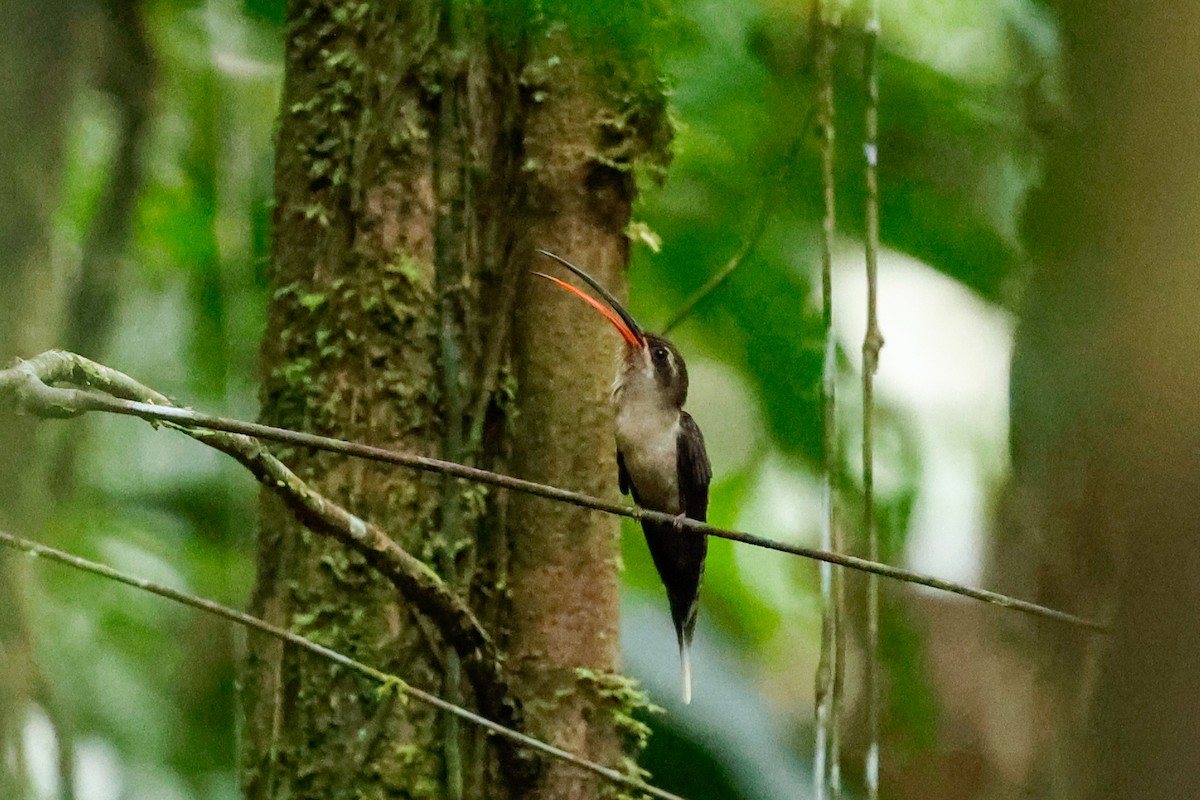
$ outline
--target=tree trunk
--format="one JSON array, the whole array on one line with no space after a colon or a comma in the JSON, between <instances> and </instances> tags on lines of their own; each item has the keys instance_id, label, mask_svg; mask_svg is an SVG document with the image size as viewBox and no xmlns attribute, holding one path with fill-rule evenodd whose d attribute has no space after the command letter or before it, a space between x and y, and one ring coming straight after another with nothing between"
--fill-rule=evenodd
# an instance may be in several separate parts
<instances>
[{"instance_id":1,"label":"tree trunk","mask_svg":"<svg viewBox=\"0 0 1200 800\"><path fill-rule=\"evenodd\" d=\"M667 139L662 95L644 58L618 59L581 45L571 24L543 15L526 21L521 4L410 3L348 4L334 0L295 0L290 8L277 165L273 291L262 361L262 415L265 422L478 465L598 493L613 492L612 442L604 386L610 376L612 344L557 297L525 283L537 247L557 249L614 282L624 262L634 160L663 158ZM327 496L386 529L401 546L425 560L462 594L509 654L507 664L531 734L619 767L623 741L601 678L615 669L617 656L616 525L607 517L388 466L293 450L284 460ZM246 797L599 797L596 780L552 765L535 781L514 785L495 757L491 741L418 704L378 698L362 681L275 643L255 639L247 663ZM434 625L343 546L312 536L264 493L254 612L464 705L475 705L471 688Z\"/></svg>"},{"instance_id":2,"label":"tree trunk","mask_svg":"<svg viewBox=\"0 0 1200 800\"><path fill-rule=\"evenodd\" d=\"M1193 39L1200 26L1200 5L1182 0L1153 3L1060 1L1072 111L1071 129L1051 147L1046 187L1031 203L1029 217L1039 270L1030 288L1014 359L1013 399L1014 510L1023 536L999 543L1002 576L1024 575L1041 603L1112 619L1113 635L1107 638L1042 625L1042 679L1058 701L1040 717L1056 745L1046 769L1049 796L1099 798L1188 798L1200 796L1200 734L1194 722L1200 714L1200 625L1200 551L1197 540L1200 499L1200 394L1198 390L1200 285L1200 143L1195 120L1200 117L1200 54Z\"/></svg>"},{"instance_id":3,"label":"tree trunk","mask_svg":"<svg viewBox=\"0 0 1200 800\"><path fill-rule=\"evenodd\" d=\"M78 10L67 4L19 0L6 6L4 25L0 26L0 109L0 141L6 143L0 155L0 331L0 363L7 367L14 357L30 357L55 344L66 303L66 278L51 257L50 238L53 214L60 194L71 86L63 76L71 73L77 53L70 31ZM55 700L37 665L34 633L28 624L28 560L0 552L0 711L0 796L19 799L28 796L31 784L24 765L23 732L32 703L38 700L53 717ZM37 536L50 501L51 473L46 460L46 431L40 431L26 419L7 413L0 418L0 527L19 535ZM69 753L68 743L59 741L60 751Z\"/></svg>"}]
</instances>

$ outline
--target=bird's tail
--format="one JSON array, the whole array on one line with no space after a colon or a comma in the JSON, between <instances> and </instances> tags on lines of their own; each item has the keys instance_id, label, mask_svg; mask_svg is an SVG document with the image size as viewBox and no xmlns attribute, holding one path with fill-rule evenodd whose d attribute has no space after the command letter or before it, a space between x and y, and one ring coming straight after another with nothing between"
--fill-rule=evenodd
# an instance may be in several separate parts
<instances>
[{"instance_id":1,"label":"bird's tail","mask_svg":"<svg viewBox=\"0 0 1200 800\"><path fill-rule=\"evenodd\" d=\"M682 674L682 695L684 704L690 704L691 700L691 677L690 654L690 644L684 636L681 630L678 637L680 653Z\"/></svg>"}]
</instances>

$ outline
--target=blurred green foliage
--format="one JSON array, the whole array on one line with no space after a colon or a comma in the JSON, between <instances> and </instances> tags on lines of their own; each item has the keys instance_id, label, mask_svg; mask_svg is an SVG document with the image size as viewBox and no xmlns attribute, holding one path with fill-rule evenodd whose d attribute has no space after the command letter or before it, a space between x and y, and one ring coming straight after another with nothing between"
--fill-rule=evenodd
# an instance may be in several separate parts
<instances>
[{"instance_id":1,"label":"blurred green foliage","mask_svg":"<svg viewBox=\"0 0 1200 800\"><path fill-rule=\"evenodd\" d=\"M631 309L651 327L671 313L737 250L764 210L771 219L759 244L733 277L675 335L697 373L690 407L707 432L716 470L711 520L788 540L813 543L819 511L814 483L820 461L820 328L813 283L819 268L819 140L810 115L813 94L806 4L773 1L659 0L663 21L640 34L663 54L677 129L676 158L663 185L644 185L634 219L662 241L661 253L635 246ZM255 415L255 366L265 310L274 119L282 70L283 3L277 0L162 2L144 5L160 72L122 312L106 361L192 406L247 417ZM885 245L914 256L997 305L1011 305L1023 270L1016 221L1023 194L1038 177L1038 143L1024 113L1031 98L1051 103L1056 59L1053 27L1041 5L1027 0L902 0L884 5L880 165ZM636 528L625 527L624 548L630 666L671 713L649 720L657 730L646 759L665 787L695 798L795 796L783 778L766 777L766 762L794 781L807 770L812 687L820 616L814 565L713 541L698 641L697 704L687 713L676 704L675 654L657 579ZM236 797L236 673L239 633L129 590L50 568L37 569L31 604L37 629L59 632L39 640L40 654L78 731L81 767L94 770L115 750L126 797ZM72 551L233 604L243 605L252 580L254 486L235 467L200 448L126 420L92 420L82 487L54 509L48 539ZM70 128L67 179L54 223L61 248L78 251L111 160L114 118L106 95L80 88ZM837 67L839 236L849 242L862 231L861 22L849 16ZM884 647L901 723L919 748L937 721L920 672L920 639L890 602ZM880 499L887 556L899 560L918 485L922 452L901 411L882 410L883 435L900 441L890 465L901 478ZM607 31L606 5L568 3L581 26ZM856 459L853 436L846 436L846 463Z\"/></svg>"}]
</instances>

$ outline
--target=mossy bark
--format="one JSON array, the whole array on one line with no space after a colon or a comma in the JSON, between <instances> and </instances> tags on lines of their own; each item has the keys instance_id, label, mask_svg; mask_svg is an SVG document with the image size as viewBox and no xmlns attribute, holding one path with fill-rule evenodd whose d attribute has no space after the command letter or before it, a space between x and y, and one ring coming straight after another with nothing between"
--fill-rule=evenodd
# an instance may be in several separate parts
<instances>
[{"instance_id":1,"label":"mossy bark","mask_svg":"<svg viewBox=\"0 0 1200 800\"><path fill-rule=\"evenodd\" d=\"M619 285L636 160L663 160L667 138L662 96L652 70L602 72L562 20L526 19L520 5L296 0L291 4L277 162L273 292L263 350L262 417L271 423L433 456L443 456L598 493L613 492L612 444L604 388L610 376L612 343L559 298L525 284L537 247L557 249ZM505 649L531 733L617 767L623 762L622 730L607 698L575 675L612 672L617 664L616 526L612 519L387 466L296 450L283 455L290 466L331 498L378 524L460 590ZM487 738L452 726L426 707L379 698L362 681L271 641L253 639L247 663L244 785L248 798L433 797L598 797L606 790L594 779L551 766L532 784L510 785ZM269 495L263 494L254 612L388 671L422 688L473 706L471 688L455 679L455 661L435 627L353 554L304 530Z\"/></svg>"}]
</instances>

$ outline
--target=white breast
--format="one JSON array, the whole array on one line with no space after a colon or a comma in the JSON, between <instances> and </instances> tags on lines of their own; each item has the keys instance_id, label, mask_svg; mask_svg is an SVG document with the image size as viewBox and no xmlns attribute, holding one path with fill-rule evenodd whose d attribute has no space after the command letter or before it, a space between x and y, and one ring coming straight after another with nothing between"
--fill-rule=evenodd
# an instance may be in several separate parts
<instances>
[{"instance_id":1,"label":"white breast","mask_svg":"<svg viewBox=\"0 0 1200 800\"><path fill-rule=\"evenodd\" d=\"M677 444L679 432L679 410L674 408L662 408L653 403L618 402L615 424L617 446L622 455L626 470L642 505L650 509L676 514L682 511L677 472Z\"/></svg>"}]
</instances>

